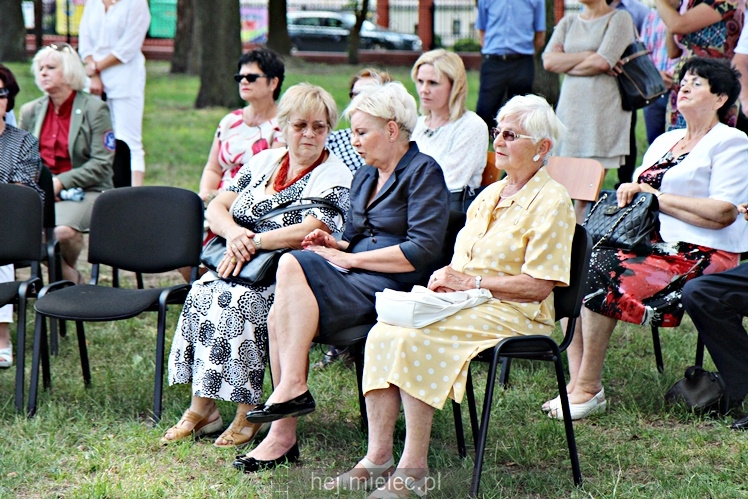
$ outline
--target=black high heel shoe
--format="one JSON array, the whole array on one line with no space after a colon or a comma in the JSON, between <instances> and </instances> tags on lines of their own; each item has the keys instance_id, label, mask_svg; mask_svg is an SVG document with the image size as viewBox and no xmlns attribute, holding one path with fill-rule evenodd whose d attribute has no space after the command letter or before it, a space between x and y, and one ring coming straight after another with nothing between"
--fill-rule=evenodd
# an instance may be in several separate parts
<instances>
[{"instance_id":1,"label":"black high heel shoe","mask_svg":"<svg viewBox=\"0 0 748 499\"><path fill-rule=\"evenodd\" d=\"M266 404L261 404L246 413L246 419L251 423L266 423L289 417L296 417L308 414L315 410L316 404L310 392L308 391L286 402Z\"/></svg>"},{"instance_id":2,"label":"black high heel shoe","mask_svg":"<svg viewBox=\"0 0 748 499\"><path fill-rule=\"evenodd\" d=\"M286 463L290 464L298 462L300 458L298 443L295 443L287 452L278 458L270 460L259 460L252 457L241 456L237 456L236 460L233 462L233 466L237 469L241 470L245 473L252 473L263 470L269 470Z\"/></svg>"}]
</instances>

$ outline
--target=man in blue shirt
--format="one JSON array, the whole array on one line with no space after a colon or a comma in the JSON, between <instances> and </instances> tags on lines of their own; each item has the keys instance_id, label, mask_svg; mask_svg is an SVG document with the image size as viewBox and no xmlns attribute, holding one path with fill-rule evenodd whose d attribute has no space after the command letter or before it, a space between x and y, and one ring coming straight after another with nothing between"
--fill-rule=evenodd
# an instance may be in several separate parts
<instances>
[{"instance_id":1,"label":"man in blue shirt","mask_svg":"<svg viewBox=\"0 0 748 499\"><path fill-rule=\"evenodd\" d=\"M543 0L478 0L478 12L475 26L478 32L482 50L482 63L480 77L480 87L476 112L486 123L489 129L496 126L495 117L501 105L512 96L531 93L534 76L534 66L533 55L543 49L545 42L545 4Z\"/></svg>"}]
</instances>

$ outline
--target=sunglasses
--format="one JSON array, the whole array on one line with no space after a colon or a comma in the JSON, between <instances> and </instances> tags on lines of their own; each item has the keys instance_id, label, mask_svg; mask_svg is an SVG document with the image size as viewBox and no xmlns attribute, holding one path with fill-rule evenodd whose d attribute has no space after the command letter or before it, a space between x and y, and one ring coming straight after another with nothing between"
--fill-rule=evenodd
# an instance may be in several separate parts
<instances>
[{"instance_id":1,"label":"sunglasses","mask_svg":"<svg viewBox=\"0 0 748 499\"><path fill-rule=\"evenodd\" d=\"M316 136L321 135L326 133L328 129L328 124L321 122L315 122L311 124L312 133ZM307 122L303 121L298 121L290 124L295 132L300 133L306 133L310 126Z\"/></svg>"},{"instance_id":2,"label":"sunglasses","mask_svg":"<svg viewBox=\"0 0 748 499\"><path fill-rule=\"evenodd\" d=\"M10 91L6 88L0 88L0 99L8 98Z\"/></svg>"},{"instance_id":3,"label":"sunglasses","mask_svg":"<svg viewBox=\"0 0 748 499\"><path fill-rule=\"evenodd\" d=\"M498 138L500 134L505 142L511 142L517 139L534 139L534 136L519 134L510 130L503 130L496 128L491 128L491 136L494 140Z\"/></svg>"},{"instance_id":4,"label":"sunglasses","mask_svg":"<svg viewBox=\"0 0 748 499\"><path fill-rule=\"evenodd\" d=\"M54 43L47 46L50 48L54 50L59 52L63 52L66 51L71 53L75 53L75 51L72 46L66 43Z\"/></svg>"},{"instance_id":5,"label":"sunglasses","mask_svg":"<svg viewBox=\"0 0 748 499\"><path fill-rule=\"evenodd\" d=\"M245 74L238 73L233 75L234 80L239 84L244 79L246 79L248 83L254 83L257 79L262 78L270 78L266 75L258 74L253 73Z\"/></svg>"}]
</instances>

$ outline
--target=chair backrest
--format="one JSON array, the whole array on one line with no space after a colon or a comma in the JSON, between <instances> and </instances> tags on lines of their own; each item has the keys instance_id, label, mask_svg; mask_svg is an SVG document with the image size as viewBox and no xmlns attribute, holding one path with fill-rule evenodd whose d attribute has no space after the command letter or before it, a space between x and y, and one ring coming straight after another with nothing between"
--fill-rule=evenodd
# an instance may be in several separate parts
<instances>
[{"instance_id":1,"label":"chair backrest","mask_svg":"<svg viewBox=\"0 0 748 499\"><path fill-rule=\"evenodd\" d=\"M554 288L554 299L555 317L557 321L563 318L575 319L580 315L581 311L592 248L592 240L585 228L576 223L574 236L572 244L570 274L570 281L569 286L565 287L558 286ZM565 339L561 346L561 350L565 349L571 339L571 335L567 330Z\"/></svg>"},{"instance_id":2,"label":"chair backrest","mask_svg":"<svg viewBox=\"0 0 748 499\"><path fill-rule=\"evenodd\" d=\"M198 265L202 246L203 218L203 204L197 193L181 188L161 186L125 187L104 192L96 200L93 207L90 230L88 261L93 264L102 264L133 272L158 273Z\"/></svg>"},{"instance_id":3,"label":"chair backrest","mask_svg":"<svg viewBox=\"0 0 748 499\"><path fill-rule=\"evenodd\" d=\"M131 186L131 154L130 149L126 142L119 140L115 140L115 154L113 162L113 184L115 188L126 187Z\"/></svg>"},{"instance_id":4,"label":"chair backrest","mask_svg":"<svg viewBox=\"0 0 748 499\"><path fill-rule=\"evenodd\" d=\"M587 201L596 201L605 176L605 170L600 162L589 158L577 158L553 156L548 159L546 170L552 178L566 187L569 194L572 199Z\"/></svg>"},{"instance_id":5,"label":"chair backrest","mask_svg":"<svg viewBox=\"0 0 748 499\"><path fill-rule=\"evenodd\" d=\"M37 191L27 186L12 184L0 184L0 265L5 265L21 261L39 261L42 256L42 225L43 221L42 200Z\"/></svg>"},{"instance_id":6,"label":"chair backrest","mask_svg":"<svg viewBox=\"0 0 748 499\"><path fill-rule=\"evenodd\" d=\"M496 167L495 162L495 152L491 151L488 151L486 165L483 172L481 185L484 186L490 185L492 183L501 179L502 173L500 169Z\"/></svg>"}]
</instances>

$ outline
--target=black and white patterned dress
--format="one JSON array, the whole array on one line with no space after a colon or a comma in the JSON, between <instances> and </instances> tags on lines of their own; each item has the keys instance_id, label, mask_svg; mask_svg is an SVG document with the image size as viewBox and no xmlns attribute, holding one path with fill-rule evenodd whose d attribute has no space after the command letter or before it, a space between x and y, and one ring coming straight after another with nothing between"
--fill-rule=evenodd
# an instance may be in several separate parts
<instances>
[{"instance_id":1,"label":"black and white patterned dress","mask_svg":"<svg viewBox=\"0 0 748 499\"><path fill-rule=\"evenodd\" d=\"M334 154L343 161L354 175L358 169L366 163L356 151L351 142L351 137L352 133L350 128L347 129L337 130L330 133L327 140L326 146L330 152Z\"/></svg>"},{"instance_id":2,"label":"black and white patterned dress","mask_svg":"<svg viewBox=\"0 0 748 499\"><path fill-rule=\"evenodd\" d=\"M252 404L258 403L261 398L267 348L267 315L274 299L275 284L268 287L247 286L226 282L209 272L193 285L180 316L169 356L169 385L191 382L194 396ZM269 149L255 156L241 169L228 189L239 194L231 208L235 221L244 226L252 226L252 222L285 201L309 197L322 197L339 206L344 213L348 211L351 175L347 167L334 155L301 179L281 192L268 196L265 192L266 185L285 153L285 149ZM256 229L260 233L299 223L309 214L324 222L334 233L343 230L343 218L333 209L309 208L305 210L293 211L262 221Z\"/></svg>"},{"instance_id":3,"label":"black and white patterned dress","mask_svg":"<svg viewBox=\"0 0 748 499\"><path fill-rule=\"evenodd\" d=\"M19 183L33 187L43 198L43 192L36 182L41 166L41 160L39 152L39 145L37 140L32 134L7 124L4 131L0 137L0 183Z\"/></svg>"}]
</instances>

